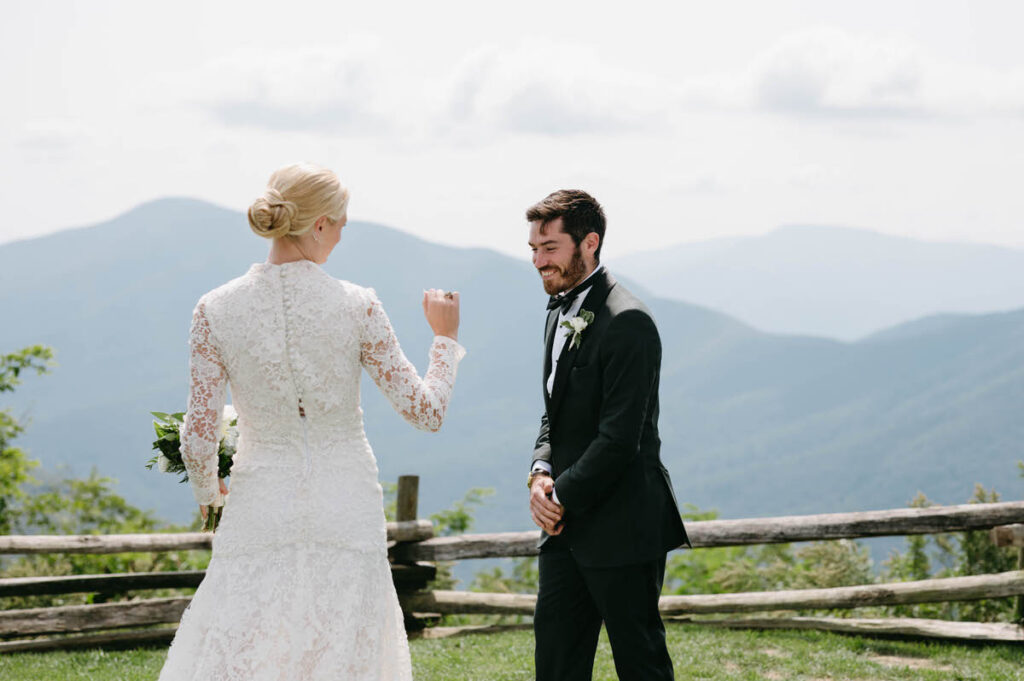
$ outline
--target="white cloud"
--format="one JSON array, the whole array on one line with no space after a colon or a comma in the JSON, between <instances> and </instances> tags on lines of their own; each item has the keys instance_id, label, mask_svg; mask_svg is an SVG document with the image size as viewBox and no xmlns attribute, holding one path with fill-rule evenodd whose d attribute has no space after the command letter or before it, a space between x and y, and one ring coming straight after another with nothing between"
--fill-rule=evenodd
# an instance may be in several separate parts
<instances>
[{"instance_id":1,"label":"white cloud","mask_svg":"<svg viewBox=\"0 0 1024 681\"><path fill-rule=\"evenodd\" d=\"M93 141L96 136L90 129L79 122L71 119L38 119L28 123L16 141L16 145L22 149L31 153L40 154L52 157L66 154Z\"/></svg>"},{"instance_id":2,"label":"white cloud","mask_svg":"<svg viewBox=\"0 0 1024 681\"><path fill-rule=\"evenodd\" d=\"M402 50L369 37L339 47L278 50L238 50L157 87L163 92L171 91L188 106L199 108L225 124L270 130L359 135L401 132L406 135L477 141L508 133L550 136L611 133L664 129L673 103L670 86L650 74L633 72L604 62L595 50L583 46L524 42L512 47L483 46L467 53L466 57L430 71L417 62L403 63L394 59Z\"/></svg>"},{"instance_id":3,"label":"white cloud","mask_svg":"<svg viewBox=\"0 0 1024 681\"><path fill-rule=\"evenodd\" d=\"M474 143L504 135L556 137L642 133L662 134L680 125L680 116L698 109L824 118L869 119L968 117L982 115L1024 115L1024 69L1007 73L938 61L909 42L818 27L789 34L752 59L745 69L726 74L707 73L680 81L608 62L595 47L569 43L521 42L513 46L480 46L458 61L432 66L401 60L399 47L368 37L347 41L345 46L235 51L161 86L162 96L153 101L165 101L168 91L228 126L346 136L386 136L389 140L439 137L445 141Z\"/></svg>"},{"instance_id":4,"label":"white cloud","mask_svg":"<svg viewBox=\"0 0 1024 681\"><path fill-rule=\"evenodd\" d=\"M744 71L692 79L681 85L683 107L694 109L714 109L756 112L761 111L795 116L859 119L937 118L1024 115L1024 69L1002 72L970 65L940 61L913 44L888 37L855 34L835 28L824 27L804 30L784 36L755 58Z\"/></svg>"},{"instance_id":5,"label":"white cloud","mask_svg":"<svg viewBox=\"0 0 1024 681\"><path fill-rule=\"evenodd\" d=\"M759 58L753 67L752 92L754 106L770 110L811 115L872 115L893 116L918 115L924 112L922 59L913 48L895 42L857 38L836 29L818 29L785 37Z\"/></svg>"},{"instance_id":6,"label":"white cloud","mask_svg":"<svg viewBox=\"0 0 1024 681\"><path fill-rule=\"evenodd\" d=\"M667 86L650 74L633 72L605 63L595 50L581 46L526 43L510 49L483 48L469 55L456 69L448 84L439 89L443 98L437 127L457 136L475 136L506 132L556 136L655 130L665 127L671 99Z\"/></svg>"},{"instance_id":7,"label":"white cloud","mask_svg":"<svg viewBox=\"0 0 1024 681\"><path fill-rule=\"evenodd\" d=\"M393 124L394 102L387 102L387 75L378 42L368 37L349 41L344 46L330 47L237 50L185 76L180 86L185 99L230 126L245 126L278 131L301 131L355 134L388 130Z\"/></svg>"}]
</instances>

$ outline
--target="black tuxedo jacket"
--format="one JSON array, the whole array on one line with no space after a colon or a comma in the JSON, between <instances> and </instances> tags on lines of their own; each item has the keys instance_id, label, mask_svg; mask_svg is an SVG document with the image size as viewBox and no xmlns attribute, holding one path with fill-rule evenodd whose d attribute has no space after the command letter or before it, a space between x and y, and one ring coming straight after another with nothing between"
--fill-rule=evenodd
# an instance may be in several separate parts
<instances>
[{"instance_id":1,"label":"black tuxedo jacket","mask_svg":"<svg viewBox=\"0 0 1024 681\"><path fill-rule=\"evenodd\" d=\"M565 530L553 538L542 532L540 545L566 543L582 567L612 567L653 560L688 542L667 469L661 464L658 428L661 351L660 337L648 308L602 269L591 278L593 284L581 307L594 313L594 320L582 333L580 345L573 349L568 338L559 358L551 396L544 388L545 410L532 458L551 463L557 497L565 509ZM549 311L545 332L544 385L551 371L551 351L555 334L567 331L557 327L559 309Z\"/></svg>"}]
</instances>

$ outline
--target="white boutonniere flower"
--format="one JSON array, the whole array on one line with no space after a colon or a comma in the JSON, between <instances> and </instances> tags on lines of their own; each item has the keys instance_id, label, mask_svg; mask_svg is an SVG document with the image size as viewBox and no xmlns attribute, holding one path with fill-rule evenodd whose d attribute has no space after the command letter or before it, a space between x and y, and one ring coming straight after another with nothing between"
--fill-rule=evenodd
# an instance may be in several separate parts
<instances>
[{"instance_id":1,"label":"white boutonniere flower","mask_svg":"<svg viewBox=\"0 0 1024 681\"><path fill-rule=\"evenodd\" d=\"M564 321L559 325L567 329L565 337L570 339L570 349L575 349L580 345L583 333L594 320L594 313L584 309L580 309L579 315Z\"/></svg>"}]
</instances>

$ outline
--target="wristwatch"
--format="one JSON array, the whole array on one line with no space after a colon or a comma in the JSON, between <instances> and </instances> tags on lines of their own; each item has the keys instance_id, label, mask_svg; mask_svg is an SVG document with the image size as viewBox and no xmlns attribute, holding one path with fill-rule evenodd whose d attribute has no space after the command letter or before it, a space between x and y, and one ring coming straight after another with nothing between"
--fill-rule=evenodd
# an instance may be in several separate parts
<instances>
[{"instance_id":1,"label":"wristwatch","mask_svg":"<svg viewBox=\"0 0 1024 681\"><path fill-rule=\"evenodd\" d=\"M547 471L541 470L534 470L529 473L527 484L528 489L532 489L532 485L536 477L540 476L551 477Z\"/></svg>"}]
</instances>

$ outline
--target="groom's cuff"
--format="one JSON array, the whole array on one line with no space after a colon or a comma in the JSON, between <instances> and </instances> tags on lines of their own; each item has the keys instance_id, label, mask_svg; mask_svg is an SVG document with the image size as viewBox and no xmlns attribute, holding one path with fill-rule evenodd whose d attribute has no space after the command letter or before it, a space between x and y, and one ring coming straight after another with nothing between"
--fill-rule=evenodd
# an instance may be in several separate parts
<instances>
[{"instance_id":1,"label":"groom's cuff","mask_svg":"<svg viewBox=\"0 0 1024 681\"><path fill-rule=\"evenodd\" d=\"M531 470L532 473L543 472L551 475L552 471L552 467L550 463L540 459L534 461ZM552 487L552 501L560 505L556 491Z\"/></svg>"}]
</instances>

